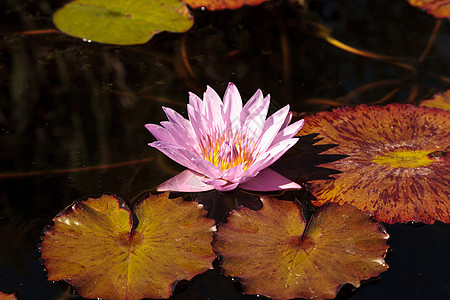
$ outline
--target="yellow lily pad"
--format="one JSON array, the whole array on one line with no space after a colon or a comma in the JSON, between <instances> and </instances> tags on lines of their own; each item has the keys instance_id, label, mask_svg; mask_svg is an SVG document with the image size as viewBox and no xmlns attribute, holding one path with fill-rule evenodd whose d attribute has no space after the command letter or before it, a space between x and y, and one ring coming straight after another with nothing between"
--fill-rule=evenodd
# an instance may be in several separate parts
<instances>
[{"instance_id":1,"label":"yellow lily pad","mask_svg":"<svg viewBox=\"0 0 450 300\"><path fill-rule=\"evenodd\" d=\"M351 206L341 206L334 204L325 206L315 214L307 224L302 212L295 203L263 196L263 209L256 211L243 207L231 213L227 223L221 225L215 235L214 248L223 258L222 265L225 274L238 277L243 285L245 294L258 294L278 299L304 298L313 299L326 299L335 298L337 292L343 284L349 283L358 288L361 280L377 276L388 269L383 257L388 249L386 242L389 236L379 224L372 221L369 215Z\"/></svg>"},{"instance_id":2,"label":"yellow lily pad","mask_svg":"<svg viewBox=\"0 0 450 300\"><path fill-rule=\"evenodd\" d=\"M446 110L450 110L450 90L447 90L446 92L440 93L435 94L433 98L425 100L420 103L420 106L424 106L433 108L437 108Z\"/></svg>"},{"instance_id":3,"label":"yellow lily pad","mask_svg":"<svg viewBox=\"0 0 450 300\"><path fill-rule=\"evenodd\" d=\"M53 281L64 280L72 284L79 295L89 298L128 299L155 298L169 298L173 284L180 280L188 279L211 268L215 256L211 246L212 238L213 220L206 218L206 211L195 202L185 202L181 198L169 199L167 193L155 196L151 195L137 204L134 213L139 222L134 229L132 214L125 204L114 196L105 195L97 199L92 198L72 205L53 219L54 225L47 229L43 238L41 248L41 257L48 272L48 278Z\"/></svg>"}]
</instances>

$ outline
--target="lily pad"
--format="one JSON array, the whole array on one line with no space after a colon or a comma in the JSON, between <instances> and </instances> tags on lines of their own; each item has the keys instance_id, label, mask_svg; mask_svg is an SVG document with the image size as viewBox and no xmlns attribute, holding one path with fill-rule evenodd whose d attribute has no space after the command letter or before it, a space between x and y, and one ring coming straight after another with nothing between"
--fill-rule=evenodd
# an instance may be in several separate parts
<instances>
[{"instance_id":1,"label":"lily pad","mask_svg":"<svg viewBox=\"0 0 450 300\"><path fill-rule=\"evenodd\" d=\"M92 198L72 205L53 219L54 225L46 230L40 247L42 260L48 273L48 279L53 281L64 280L72 284L79 295L89 298L128 299L155 298L168 298L171 293L171 286L179 280L188 279L211 268L215 256L211 246L213 221L205 217L206 211L195 202L185 202L181 198L169 199L167 193L155 196L151 195L136 205L134 213L139 223L134 229L132 215L126 205L114 196L105 195L97 199Z\"/></svg>"},{"instance_id":2,"label":"lily pad","mask_svg":"<svg viewBox=\"0 0 450 300\"><path fill-rule=\"evenodd\" d=\"M418 7L424 10L428 13L436 17L437 18L450 18L450 1L448 0L406 0L413 6Z\"/></svg>"},{"instance_id":3,"label":"lily pad","mask_svg":"<svg viewBox=\"0 0 450 300\"><path fill-rule=\"evenodd\" d=\"M447 90L446 92L440 93L435 94L433 98L426 100L422 101L419 105L429 107L433 108L437 108L446 110L450 110L450 90Z\"/></svg>"},{"instance_id":4,"label":"lily pad","mask_svg":"<svg viewBox=\"0 0 450 300\"><path fill-rule=\"evenodd\" d=\"M2 292L0 292L0 300L15 300L17 299L14 294L6 294Z\"/></svg>"},{"instance_id":5,"label":"lily pad","mask_svg":"<svg viewBox=\"0 0 450 300\"><path fill-rule=\"evenodd\" d=\"M186 4L187 4L193 8L201 8L203 7L209 10L237 9L240 8L244 5L258 5L264 2L269 1L267 0L185 0Z\"/></svg>"},{"instance_id":6,"label":"lily pad","mask_svg":"<svg viewBox=\"0 0 450 300\"><path fill-rule=\"evenodd\" d=\"M193 25L193 19L184 3L178 0L129 1L127 0L117 0L113 1L105 0L76 0L69 3L54 13L53 20L57 28L65 33L85 40L103 43L123 45L140 44L145 43L149 40L156 34L162 31L181 32L187 31Z\"/></svg>"},{"instance_id":7,"label":"lily pad","mask_svg":"<svg viewBox=\"0 0 450 300\"><path fill-rule=\"evenodd\" d=\"M388 248L386 241L389 236L378 224L372 221L368 215L351 206L327 205L314 214L308 224L298 206L292 202L278 200L267 196L262 198L263 209L256 211L243 207L231 213L226 224L221 225L215 235L214 248L223 257L222 266L226 275L239 277L243 285L245 293L265 295L277 299L288 299L298 297L312 299L328 299L336 297L336 293L345 282L358 287L361 280L373 277L389 269L384 260L384 256Z\"/></svg>"},{"instance_id":8,"label":"lily pad","mask_svg":"<svg viewBox=\"0 0 450 300\"><path fill-rule=\"evenodd\" d=\"M450 201L448 192L450 179L450 161L447 154L450 149L450 111L404 104L392 104L385 106L371 106L363 105L353 108L345 107L307 117L301 133L306 134L316 133L321 139L318 144L338 144L324 153L331 154L348 154L347 158L321 165L342 172L332 176L336 179L310 181L310 191L317 199L312 203L318 207L328 202L352 205L373 215L376 220L388 223L416 221L432 224L437 220L448 223L450 219Z\"/></svg>"}]
</instances>

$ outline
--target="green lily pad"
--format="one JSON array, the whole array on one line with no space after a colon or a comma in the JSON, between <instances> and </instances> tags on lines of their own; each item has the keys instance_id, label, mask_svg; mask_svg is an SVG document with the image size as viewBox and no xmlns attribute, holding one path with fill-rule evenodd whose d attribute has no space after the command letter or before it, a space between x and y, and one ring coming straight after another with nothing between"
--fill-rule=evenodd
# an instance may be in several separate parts
<instances>
[{"instance_id":1,"label":"green lily pad","mask_svg":"<svg viewBox=\"0 0 450 300\"><path fill-rule=\"evenodd\" d=\"M146 43L149 40L156 34L162 31L181 32L187 31L193 25L193 19L184 3L178 0L131 1L123 0L110 1L106 0L77 0L69 3L54 13L53 20L58 29L69 35L91 41L103 43L123 45L140 44Z\"/></svg>"}]
</instances>

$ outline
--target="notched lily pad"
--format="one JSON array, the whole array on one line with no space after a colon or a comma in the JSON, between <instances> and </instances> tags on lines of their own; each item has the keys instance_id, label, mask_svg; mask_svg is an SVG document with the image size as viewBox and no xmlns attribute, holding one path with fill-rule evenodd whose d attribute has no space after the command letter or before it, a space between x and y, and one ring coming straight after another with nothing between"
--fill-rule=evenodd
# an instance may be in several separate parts
<instances>
[{"instance_id":1,"label":"notched lily pad","mask_svg":"<svg viewBox=\"0 0 450 300\"><path fill-rule=\"evenodd\" d=\"M450 110L450 90L447 90L446 92L440 93L435 94L433 98L426 100L422 101L419 105L424 106L432 108L437 108L446 110Z\"/></svg>"},{"instance_id":2,"label":"notched lily pad","mask_svg":"<svg viewBox=\"0 0 450 300\"><path fill-rule=\"evenodd\" d=\"M235 9L237 9L243 6L244 5L257 5L270 0L185 0L186 4L187 4L193 8L201 8L203 7L209 10Z\"/></svg>"},{"instance_id":3,"label":"notched lily pad","mask_svg":"<svg viewBox=\"0 0 450 300\"><path fill-rule=\"evenodd\" d=\"M54 13L53 20L57 28L66 34L87 40L103 43L123 45L140 44L146 43L154 35L162 31L181 32L187 31L193 25L193 19L184 3L178 0L127 1L127 0L76 0L69 3Z\"/></svg>"},{"instance_id":4,"label":"notched lily pad","mask_svg":"<svg viewBox=\"0 0 450 300\"><path fill-rule=\"evenodd\" d=\"M424 10L428 13L432 15L437 18L450 18L450 1L448 0L406 0L413 6L418 7Z\"/></svg>"},{"instance_id":5,"label":"notched lily pad","mask_svg":"<svg viewBox=\"0 0 450 300\"><path fill-rule=\"evenodd\" d=\"M298 206L294 202L283 201L268 197L263 197L263 209L256 211L243 207L231 213L227 223L220 226L214 237L214 248L223 258L222 265L226 275L239 277L247 294L259 294L278 299L289 299L298 297L312 299L328 299L336 297L336 293L343 284L349 283L358 288L361 280L376 276L389 269L383 258L388 248L386 241L389 236L378 224L372 221L368 215L351 206L327 205L314 214L308 224Z\"/></svg>"},{"instance_id":6,"label":"notched lily pad","mask_svg":"<svg viewBox=\"0 0 450 300\"><path fill-rule=\"evenodd\" d=\"M330 154L346 154L350 157L321 165L342 172L333 175L334 179L311 181L309 190L317 198L312 204L319 206L329 202L352 205L373 215L376 220L389 223L415 221L432 224L437 220L448 223L450 219L450 201L448 192L450 179L450 161L448 154L450 147L450 111L406 104L392 104L385 106L373 106L361 105L354 108L345 107L307 117L301 134L317 133L322 138L317 144L335 144L339 145L324 152Z\"/></svg>"},{"instance_id":7,"label":"notched lily pad","mask_svg":"<svg viewBox=\"0 0 450 300\"><path fill-rule=\"evenodd\" d=\"M213 221L205 217L206 211L195 202L186 202L179 198L169 199L167 194L149 196L136 205L134 212L139 224L133 229L132 214L124 203L113 196L104 195L97 199L92 198L70 206L53 219L54 225L49 227L45 232L40 249L43 262L48 273L48 279L53 281L64 280L72 284L79 295L89 298L128 299L155 298L168 298L171 293L171 286L179 280L188 279L211 268L215 256L211 246L212 238Z\"/></svg>"}]
</instances>

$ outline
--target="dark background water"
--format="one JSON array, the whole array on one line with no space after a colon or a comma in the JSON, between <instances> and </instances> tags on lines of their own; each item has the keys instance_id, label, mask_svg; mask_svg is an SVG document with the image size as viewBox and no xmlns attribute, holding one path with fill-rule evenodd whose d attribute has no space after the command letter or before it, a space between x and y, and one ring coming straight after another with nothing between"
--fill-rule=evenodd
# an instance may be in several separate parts
<instances>
[{"instance_id":1,"label":"dark background water","mask_svg":"<svg viewBox=\"0 0 450 300\"><path fill-rule=\"evenodd\" d=\"M208 84L222 95L228 82L234 82L246 100L259 88L272 96L271 112L288 103L299 114L329 109L331 101L351 104L385 102L416 102L450 87L450 80L438 76L450 76L450 23L444 21L428 54L421 64L417 62L430 37L436 22L434 18L400 0L356 1L310 1L310 13L300 13L286 1L272 1L256 7L247 7L234 11L211 12L199 10L192 11L196 22L191 30L182 34L162 33L144 45L122 47L85 42L59 33L33 34L29 30L54 28L50 15L66 1L4 1L0 3L0 244L0 292L16 292L24 299L56 299L79 298L71 295L66 284L47 282L37 249L42 230L56 214L75 200L98 196L104 192L117 194L131 205L141 196L183 169L146 144L154 140L143 124L160 122L165 119L160 106L165 105L185 114L188 90L201 95ZM438 222L433 225L398 224L387 226L392 250L387 257L390 270L355 291L346 286L339 295L339 299L450 299L450 226ZM258 299L254 296L242 296L237 285L214 269L198 276L190 284L182 283L173 299ZM334 37L350 45L386 55L409 58L417 72L412 72L385 62L355 55L328 44L315 33L320 22L332 29Z\"/></svg>"}]
</instances>

